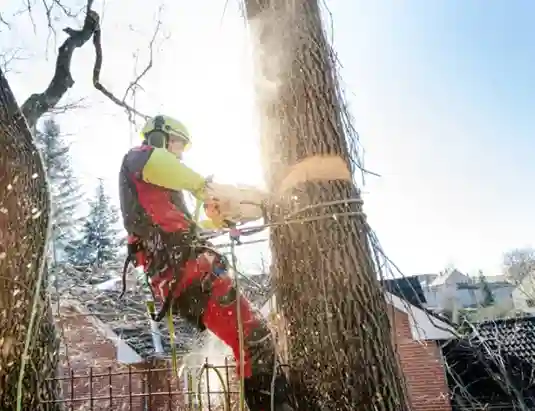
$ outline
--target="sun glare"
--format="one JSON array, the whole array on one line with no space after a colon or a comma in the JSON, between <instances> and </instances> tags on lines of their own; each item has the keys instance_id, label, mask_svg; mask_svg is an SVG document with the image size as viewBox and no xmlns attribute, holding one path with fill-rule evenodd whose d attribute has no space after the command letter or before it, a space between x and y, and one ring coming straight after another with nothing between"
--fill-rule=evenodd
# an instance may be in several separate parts
<instances>
[{"instance_id":1,"label":"sun glare","mask_svg":"<svg viewBox=\"0 0 535 411\"><path fill-rule=\"evenodd\" d=\"M260 158L257 129L255 123L253 84L251 76L251 63L248 49L246 29L239 16L227 15L221 24L208 30L204 27L195 38L195 46L191 56L192 66L189 72L188 85L184 91L188 94L187 121L193 135L194 141L192 148L185 157L185 161L202 174L215 176L218 181L226 183L239 183L257 185L262 184L262 171L259 165Z\"/></svg>"}]
</instances>

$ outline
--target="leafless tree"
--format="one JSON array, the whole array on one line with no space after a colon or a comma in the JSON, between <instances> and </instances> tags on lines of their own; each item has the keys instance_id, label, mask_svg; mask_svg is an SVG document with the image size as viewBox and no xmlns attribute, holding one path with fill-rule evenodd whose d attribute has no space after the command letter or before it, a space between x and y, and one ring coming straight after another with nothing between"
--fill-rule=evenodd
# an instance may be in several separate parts
<instances>
[{"instance_id":1,"label":"leafless tree","mask_svg":"<svg viewBox=\"0 0 535 411\"><path fill-rule=\"evenodd\" d=\"M74 84L70 69L73 53L92 39L95 50L95 61L92 80L93 86L126 111L130 119L146 116L127 104L126 99L152 64L152 48L149 66L129 87L121 100L100 83L99 78L103 60L101 40L100 17L92 8L92 0L88 0L82 29L64 28L64 32L67 36L58 50L54 75L44 91L30 95L19 108L2 68L0 72L0 136L2 147L0 154L0 344L2 348L0 358L0 408L4 410L61 410L60 403L54 403L60 393L59 383L53 381L58 365L58 345L47 292L47 276L45 266L50 211L48 186L45 172L31 133L41 116L59 107L60 100ZM61 8L66 15L76 15L56 0L43 2L47 5L47 17L50 25L51 7ZM33 3L29 1L24 4L31 17ZM0 18L0 24L9 25Z\"/></svg>"},{"instance_id":2,"label":"leafless tree","mask_svg":"<svg viewBox=\"0 0 535 411\"><path fill-rule=\"evenodd\" d=\"M270 212L273 222L287 218L302 219L300 224L283 224L271 230L272 267L277 289L277 299L286 327L291 379L296 390L298 410L362 410L401 411L409 409L405 385L394 349L385 298L377 279L377 265L371 252L370 231L363 214L360 193L352 177L357 170L356 133L352 128L338 82L336 56L326 40L317 0L245 0L246 14L252 33L256 72L255 77L261 125L261 143L266 180L271 191L278 193L277 204Z\"/></svg>"},{"instance_id":3,"label":"leafless tree","mask_svg":"<svg viewBox=\"0 0 535 411\"><path fill-rule=\"evenodd\" d=\"M535 249L531 248L517 248L505 253L503 259L503 265L505 274L512 283L518 284L526 277L535 273Z\"/></svg>"}]
</instances>

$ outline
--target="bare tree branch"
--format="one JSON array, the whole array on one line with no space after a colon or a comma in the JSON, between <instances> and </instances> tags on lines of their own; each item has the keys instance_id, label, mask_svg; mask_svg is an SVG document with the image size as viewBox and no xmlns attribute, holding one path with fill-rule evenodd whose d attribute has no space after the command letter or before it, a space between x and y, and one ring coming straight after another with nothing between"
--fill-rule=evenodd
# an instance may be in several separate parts
<instances>
[{"instance_id":1,"label":"bare tree branch","mask_svg":"<svg viewBox=\"0 0 535 411\"><path fill-rule=\"evenodd\" d=\"M125 110L131 123L132 123L135 116L140 117L143 119L149 119L148 115L142 113L133 107L126 103L126 99L130 93L135 92L136 88L142 87L138 84L153 66L153 48L156 37L158 35L161 25L161 20L158 19L154 33L149 44L149 62L143 71L138 75L134 81L130 83L125 92L121 100L117 97L102 84L100 82L100 73L102 68L103 56L101 40L101 33L100 29L96 30L93 36L93 45L94 43L96 57L93 72L93 83L96 89L100 91L108 98L117 105ZM161 13L161 7L159 11Z\"/></svg>"},{"instance_id":2,"label":"bare tree branch","mask_svg":"<svg viewBox=\"0 0 535 411\"><path fill-rule=\"evenodd\" d=\"M46 42L48 51L48 46L51 36L53 35L55 45L57 34L53 22L58 19L58 17L52 13L58 8L64 16L71 18L77 18L84 9L84 7L76 12L73 11L68 7L62 4L61 0L53 0L49 1L45 0L41 0L45 13L47 21L48 29L47 41Z\"/></svg>"},{"instance_id":3,"label":"bare tree branch","mask_svg":"<svg viewBox=\"0 0 535 411\"><path fill-rule=\"evenodd\" d=\"M121 101L125 101L128 96L129 92L135 92L135 88L141 87L139 83L145 75L149 72L153 65L153 53L154 43L159 32L161 26L160 13L161 15L162 6L159 7L158 14L158 18L155 30L151 39L149 43L149 61L146 66L141 72L135 79L134 81L130 83L125 92Z\"/></svg>"},{"instance_id":4,"label":"bare tree branch","mask_svg":"<svg viewBox=\"0 0 535 411\"><path fill-rule=\"evenodd\" d=\"M52 15L56 8L62 11L60 12L67 17L72 18L77 18L80 12L83 8L79 12L74 12L71 8L66 6L59 0L41 0L41 3L44 9L47 20L47 24L50 30L55 34L55 30L53 26L53 21L57 19L57 16ZM35 32L36 32L36 25L34 19L33 12L37 2L36 0L24 0L24 7L20 10L16 11L13 15L18 16L22 14L27 14L29 17Z\"/></svg>"},{"instance_id":5,"label":"bare tree branch","mask_svg":"<svg viewBox=\"0 0 535 411\"><path fill-rule=\"evenodd\" d=\"M30 21L33 27L34 33L38 32L37 31L36 25L33 16L32 5L30 2L30 0L26 0L25 3L25 9L15 13L15 15L19 14L23 12L27 12L30 19Z\"/></svg>"},{"instance_id":6,"label":"bare tree branch","mask_svg":"<svg viewBox=\"0 0 535 411\"><path fill-rule=\"evenodd\" d=\"M83 97L73 101L65 103L66 104L57 105L49 110L48 113L51 114L62 114L77 109L85 109L89 107L88 105L83 103L87 100L85 99L87 98Z\"/></svg>"},{"instance_id":7,"label":"bare tree branch","mask_svg":"<svg viewBox=\"0 0 535 411\"><path fill-rule=\"evenodd\" d=\"M11 28L10 24L6 21L1 13L0 14L0 22L1 24L6 26L8 29L12 29Z\"/></svg>"},{"instance_id":8,"label":"bare tree branch","mask_svg":"<svg viewBox=\"0 0 535 411\"><path fill-rule=\"evenodd\" d=\"M84 24L81 30L76 30L68 27L63 30L69 36L59 48L56 63L56 69L53 77L45 92L32 94L22 105L22 111L27 120L29 127L33 128L40 117L56 105L63 96L74 84L70 69L72 57L75 49L81 47L97 32L99 32L99 16L95 11L91 10L92 0L87 3L87 11Z\"/></svg>"},{"instance_id":9,"label":"bare tree branch","mask_svg":"<svg viewBox=\"0 0 535 411\"><path fill-rule=\"evenodd\" d=\"M50 12L46 14L51 15L52 10L55 8L59 8L65 16L72 18L77 18L79 13L75 12L74 12L68 7L62 4L62 2L58 0L53 0L48 3L46 0L42 0L42 2L44 6L47 11L50 10Z\"/></svg>"},{"instance_id":10,"label":"bare tree branch","mask_svg":"<svg viewBox=\"0 0 535 411\"><path fill-rule=\"evenodd\" d=\"M68 27L62 30L69 36L59 48L56 63L56 68L52 79L48 86L43 92L32 94L24 103L21 108L30 128L34 127L41 116L53 109L58 110L57 105L66 92L75 84L70 71L71 63L74 50L81 47L92 37L96 56L93 71L93 84L96 89L103 93L106 97L126 111L130 122L133 122L133 117L140 117L145 119L149 117L128 104L126 100L136 89L142 87L138 84L153 66L153 54L154 44L162 23L159 18L153 35L149 44L149 61L145 68L127 88L122 99L117 97L100 82L100 73L102 68L103 56L101 38L100 16L91 8L94 0L87 0L86 15L82 29L78 30ZM66 16L75 16L72 11L61 4L59 0L42 0L46 13L49 28L52 28L51 21L53 7L59 7ZM25 0L26 9L31 15L33 4L30 0Z\"/></svg>"},{"instance_id":11,"label":"bare tree branch","mask_svg":"<svg viewBox=\"0 0 535 411\"><path fill-rule=\"evenodd\" d=\"M17 47L18 48L13 48L6 51L0 54L0 67L5 74L11 71L11 64L15 61L23 60L25 58L21 56L22 49Z\"/></svg>"},{"instance_id":12,"label":"bare tree branch","mask_svg":"<svg viewBox=\"0 0 535 411\"><path fill-rule=\"evenodd\" d=\"M124 109L125 109L130 119L133 115L141 117L145 119L150 117L138 111L134 108L127 104L125 101L118 98L103 85L100 82L100 72L101 72L103 56L101 42L101 33L98 29L93 36L93 42L95 49L96 58L93 73L93 83L95 88L101 92L113 102Z\"/></svg>"}]
</instances>

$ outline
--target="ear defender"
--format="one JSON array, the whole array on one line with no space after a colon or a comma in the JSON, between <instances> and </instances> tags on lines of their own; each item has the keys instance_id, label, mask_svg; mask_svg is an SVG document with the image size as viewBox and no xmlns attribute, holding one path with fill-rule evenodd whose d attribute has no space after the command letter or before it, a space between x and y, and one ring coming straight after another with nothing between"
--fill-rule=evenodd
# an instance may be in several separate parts
<instances>
[{"instance_id":1,"label":"ear defender","mask_svg":"<svg viewBox=\"0 0 535 411\"><path fill-rule=\"evenodd\" d=\"M147 134L146 137L148 144L154 147L162 148L166 148L168 143L168 137L167 133L158 130L154 130Z\"/></svg>"},{"instance_id":2,"label":"ear defender","mask_svg":"<svg viewBox=\"0 0 535 411\"><path fill-rule=\"evenodd\" d=\"M164 130L165 120L163 116L156 116L153 121L154 122L154 126L153 130L146 134L146 139L148 144L152 146L162 148L166 148L168 144L169 140L168 134Z\"/></svg>"}]
</instances>

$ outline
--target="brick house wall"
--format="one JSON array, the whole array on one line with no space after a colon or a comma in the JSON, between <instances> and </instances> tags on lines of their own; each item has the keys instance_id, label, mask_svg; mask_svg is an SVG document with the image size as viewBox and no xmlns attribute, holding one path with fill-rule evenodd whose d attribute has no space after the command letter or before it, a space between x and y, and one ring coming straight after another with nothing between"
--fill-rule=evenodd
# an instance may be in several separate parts
<instances>
[{"instance_id":1,"label":"brick house wall","mask_svg":"<svg viewBox=\"0 0 535 411\"><path fill-rule=\"evenodd\" d=\"M452 411L449 395L449 390L440 348L436 341L415 341L412 336L408 314L389 305L389 315L394 336L394 341L398 356L406 381L412 411Z\"/></svg>"}]
</instances>

